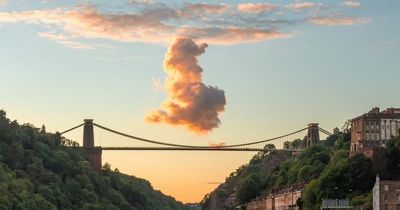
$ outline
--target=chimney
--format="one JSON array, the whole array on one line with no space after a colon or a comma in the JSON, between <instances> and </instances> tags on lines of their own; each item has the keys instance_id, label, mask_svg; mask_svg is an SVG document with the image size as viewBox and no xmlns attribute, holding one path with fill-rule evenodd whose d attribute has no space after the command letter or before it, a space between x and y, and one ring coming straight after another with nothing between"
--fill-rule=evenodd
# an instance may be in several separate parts
<instances>
[{"instance_id":1,"label":"chimney","mask_svg":"<svg viewBox=\"0 0 400 210\"><path fill-rule=\"evenodd\" d=\"M378 107L374 107L374 109L373 107L371 111L369 111L369 113L374 114L379 114L380 110L380 108Z\"/></svg>"},{"instance_id":2,"label":"chimney","mask_svg":"<svg viewBox=\"0 0 400 210\"><path fill-rule=\"evenodd\" d=\"M390 114L394 114L395 111L393 107L391 108L386 108L388 109L384 112Z\"/></svg>"}]
</instances>

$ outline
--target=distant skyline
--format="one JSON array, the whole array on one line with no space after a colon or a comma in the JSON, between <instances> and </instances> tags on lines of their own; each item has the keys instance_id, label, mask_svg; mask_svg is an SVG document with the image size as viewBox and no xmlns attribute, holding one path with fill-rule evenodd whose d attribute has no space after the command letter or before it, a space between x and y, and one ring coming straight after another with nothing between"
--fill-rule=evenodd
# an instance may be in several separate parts
<instances>
[{"instance_id":1,"label":"distant skyline","mask_svg":"<svg viewBox=\"0 0 400 210\"><path fill-rule=\"evenodd\" d=\"M6 111L9 118L31 123L39 127L44 124L49 132L61 131L82 122L86 118L92 118L99 123L128 133L153 139L165 139L174 143L207 145L239 143L272 137L302 128L311 122L317 122L325 129L341 127L346 120L366 112L372 107L400 107L400 99L395 91L400 89L400 26L400 2L395 0L379 1L240 1L184 1L120 0L116 1L0 0L0 103L0 108ZM125 173L148 179L154 187L185 202L196 202L213 189L242 164L246 164L254 153L233 153L103 152L103 160ZM68 137L82 138L78 132ZM181 46L178 51L172 51L173 46ZM163 68L173 63L174 68ZM185 42L176 41L180 36Z\"/></svg>"}]
</instances>

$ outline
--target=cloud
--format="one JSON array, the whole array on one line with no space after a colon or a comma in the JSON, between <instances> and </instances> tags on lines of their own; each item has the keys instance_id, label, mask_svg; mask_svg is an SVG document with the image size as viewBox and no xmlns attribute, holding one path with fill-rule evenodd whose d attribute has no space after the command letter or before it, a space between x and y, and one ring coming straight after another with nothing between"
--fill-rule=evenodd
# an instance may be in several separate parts
<instances>
[{"instance_id":1,"label":"cloud","mask_svg":"<svg viewBox=\"0 0 400 210\"><path fill-rule=\"evenodd\" d=\"M275 5L268 3L245 3L237 5L237 9L242 12L249 13L258 13L271 11L275 9L276 7Z\"/></svg>"},{"instance_id":2,"label":"cloud","mask_svg":"<svg viewBox=\"0 0 400 210\"><path fill-rule=\"evenodd\" d=\"M209 86L202 83L202 74L203 70L198 64L197 57L205 52L205 48L209 45L203 44L198 45L190 38L182 37L176 39L169 48L164 61L164 65L165 71L169 74L165 83L168 97L163 105L163 109L154 111L148 114L146 118L147 122L164 123L183 126L193 132L200 134L204 134L219 126L220 123L219 114L224 111L226 102L224 91L212 86Z\"/></svg>"},{"instance_id":3,"label":"cloud","mask_svg":"<svg viewBox=\"0 0 400 210\"><path fill-rule=\"evenodd\" d=\"M226 143L222 142L218 143L215 143L209 142L209 147L220 148L218 147L226 146Z\"/></svg>"},{"instance_id":4,"label":"cloud","mask_svg":"<svg viewBox=\"0 0 400 210\"><path fill-rule=\"evenodd\" d=\"M153 85L153 89L158 92L159 92L163 90L163 86L161 82L161 79L159 78L154 78L153 76L152 81Z\"/></svg>"},{"instance_id":5,"label":"cloud","mask_svg":"<svg viewBox=\"0 0 400 210\"><path fill-rule=\"evenodd\" d=\"M41 37L57 41L67 46L82 49L90 49L94 46L81 44L77 39L108 39L125 42L141 42L161 44L169 43L176 37L184 36L193 38L197 41L213 44L230 45L245 43L265 41L275 39L290 38L292 34L287 26L304 23L304 19L319 25L349 25L356 24L358 20L333 15L325 11L320 17L308 18L306 13L301 11L307 8L319 8L322 3L302 2L296 2L282 7L277 5L266 3L221 4L199 3L189 3L172 6L164 3L157 3L147 0L131 0L131 4L137 4L133 11L106 12L97 6L86 5L73 7L66 9L59 8L48 10L38 10L7 12L0 12L0 23L21 23L41 25L50 31L40 33ZM286 12L285 7L295 11L299 14L294 18L285 17ZM272 10L276 13L264 13ZM72 36L73 40L64 40ZM55 37L54 31L58 32Z\"/></svg>"},{"instance_id":6,"label":"cloud","mask_svg":"<svg viewBox=\"0 0 400 210\"><path fill-rule=\"evenodd\" d=\"M183 10L176 10L166 7L148 8L140 12L134 14L128 13L102 13L93 7L87 6L65 11L64 9L44 10L38 10L6 13L6 12L0 13L0 23L11 23L24 22L30 24L41 24L46 26L53 31L59 31L59 36L82 38L100 38L128 42L169 43L173 37L180 36L190 36L199 40L212 44L235 44L289 37L290 35L262 24L247 26L253 23L257 23L257 21L247 20L242 20L241 25L225 20L213 26L200 26L181 23L177 24L180 21L188 21L184 16ZM216 5L190 4L183 8L193 7L199 10L206 10L217 13L224 10L225 5ZM55 41L55 37L42 34L42 37L51 38ZM197 22L197 17L192 20Z\"/></svg>"},{"instance_id":7,"label":"cloud","mask_svg":"<svg viewBox=\"0 0 400 210\"><path fill-rule=\"evenodd\" d=\"M213 181L209 182L206 182L206 184L214 185L221 184L222 184L222 182L218 182Z\"/></svg>"},{"instance_id":8,"label":"cloud","mask_svg":"<svg viewBox=\"0 0 400 210\"><path fill-rule=\"evenodd\" d=\"M135 4L152 4L155 2L152 0L130 0L130 3Z\"/></svg>"},{"instance_id":9,"label":"cloud","mask_svg":"<svg viewBox=\"0 0 400 210\"><path fill-rule=\"evenodd\" d=\"M254 42L266 40L286 38L290 37L290 34L284 33L276 30L270 29L242 28L231 27L229 28L220 28L216 27L212 28L193 28L185 27L180 30L179 33L185 36L189 36L194 38L194 39L215 44L228 45L235 43L235 44L239 43Z\"/></svg>"},{"instance_id":10,"label":"cloud","mask_svg":"<svg viewBox=\"0 0 400 210\"><path fill-rule=\"evenodd\" d=\"M361 18L357 17L350 17L344 16L342 17L313 17L308 19L309 22L317 25L336 26L344 26L342 25L348 26L360 24L363 24L369 21L366 19Z\"/></svg>"},{"instance_id":11,"label":"cloud","mask_svg":"<svg viewBox=\"0 0 400 210\"><path fill-rule=\"evenodd\" d=\"M293 3L286 6L288 8L295 11L299 11L301 10L313 8L317 7L321 5L321 3L304 2L300 2L296 3Z\"/></svg>"},{"instance_id":12,"label":"cloud","mask_svg":"<svg viewBox=\"0 0 400 210\"><path fill-rule=\"evenodd\" d=\"M97 47L94 45L89 45L74 41L73 40L73 39L62 34L56 34L49 32L40 32L36 34L41 37L46 38L47 38L54 41L64 45L65 46L70 47L76 49L94 49Z\"/></svg>"},{"instance_id":13,"label":"cloud","mask_svg":"<svg viewBox=\"0 0 400 210\"><path fill-rule=\"evenodd\" d=\"M0 0L0 7L5 6L7 4L7 0Z\"/></svg>"},{"instance_id":14,"label":"cloud","mask_svg":"<svg viewBox=\"0 0 400 210\"><path fill-rule=\"evenodd\" d=\"M185 5L181 10L184 14L184 16L189 15L193 15L193 13L197 13L204 14L206 13L211 14L221 14L225 12L229 7L228 5L224 4L217 4L197 3L195 4L189 3Z\"/></svg>"},{"instance_id":15,"label":"cloud","mask_svg":"<svg viewBox=\"0 0 400 210\"><path fill-rule=\"evenodd\" d=\"M341 3L343 4L341 5L354 8L358 8L362 5L361 4L360 2L346 1Z\"/></svg>"}]
</instances>

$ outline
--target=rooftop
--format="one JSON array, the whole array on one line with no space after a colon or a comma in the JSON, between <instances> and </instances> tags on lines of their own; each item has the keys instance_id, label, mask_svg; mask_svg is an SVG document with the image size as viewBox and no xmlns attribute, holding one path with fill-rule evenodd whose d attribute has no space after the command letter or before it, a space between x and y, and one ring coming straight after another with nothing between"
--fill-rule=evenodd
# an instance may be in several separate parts
<instances>
[{"instance_id":1,"label":"rooftop","mask_svg":"<svg viewBox=\"0 0 400 210\"><path fill-rule=\"evenodd\" d=\"M387 108L386 110L380 111L380 108L376 107L373 107L369 112L352 119L352 121L356 120L360 118L377 118L375 117L384 118L391 118L400 119L400 108Z\"/></svg>"}]
</instances>

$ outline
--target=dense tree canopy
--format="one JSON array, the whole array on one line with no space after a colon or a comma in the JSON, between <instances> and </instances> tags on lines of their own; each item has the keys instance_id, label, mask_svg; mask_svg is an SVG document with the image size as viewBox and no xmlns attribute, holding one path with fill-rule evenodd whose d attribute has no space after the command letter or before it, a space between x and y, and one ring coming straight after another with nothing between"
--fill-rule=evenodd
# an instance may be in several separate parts
<instances>
[{"instance_id":1,"label":"dense tree canopy","mask_svg":"<svg viewBox=\"0 0 400 210\"><path fill-rule=\"evenodd\" d=\"M236 194L237 205L244 204L255 198L266 196L277 189L299 183L306 183L301 203L303 209L320 209L321 200L326 198L339 199L347 198L351 200L352 205L361 206L365 209L372 209L372 197L371 190L375 181L375 177L378 173L383 179L400 179L400 139L393 139L387 142L385 147L381 149L378 153L382 160L379 164L373 164L371 160L361 154L349 157L350 139L350 129L347 128L338 134L330 136L325 140L316 145L307 148L297 156L288 156L284 161L274 165L272 160L278 156L278 152L261 152L257 154L250 160L249 164L242 166L229 176L224 184L224 188L217 188L216 191L221 190L232 189ZM297 140L284 143L284 148L303 148L305 140ZM209 205L209 201L213 195L220 195L217 193L212 193L203 199L203 208L208 209ZM235 207L233 205L227 208L230 209ZM273 145L267 145L266 147L273 147ZM269 167L269 171L264 169Z\"/></svg>"},{"instance_id":2,"label":"dense tree canopy","mask_svg":"<svg viewBox=\"0 0 400 210\"><path fill-rule=\"evenodd\" d=\"M79 148L73 147L76 143L63 138L58 134L47 133L44 126L40 130L29 124L21 125L6 118L6 113L0 110L0 209L10 209L17 210L29 209L33 210L54 209L105 209L109 210L126 209L163 209L185 209L183 204L168 196L154 190L148 181L131 176L125 175L115 171L111 171L111 166L107 164L102 172L98 173L93 171L83 156Z\"/></svg>"}]
</instances>

